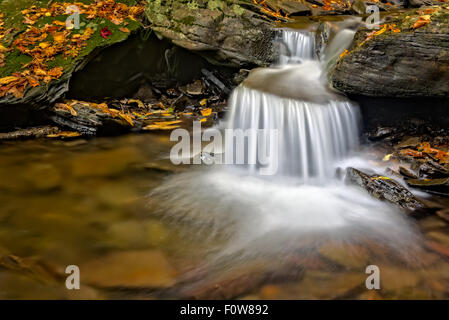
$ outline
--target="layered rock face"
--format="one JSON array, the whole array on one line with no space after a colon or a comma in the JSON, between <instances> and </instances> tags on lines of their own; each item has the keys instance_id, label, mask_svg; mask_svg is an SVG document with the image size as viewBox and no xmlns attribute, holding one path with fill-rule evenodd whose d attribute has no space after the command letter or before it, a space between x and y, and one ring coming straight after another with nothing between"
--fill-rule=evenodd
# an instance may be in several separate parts
<instances>
[{"instance_id":1,"label":"layered rock face","mask_svg":"<svg viewBox=\"0 0 449 320\"><path fill-rule=\"evenodd\" d=\"M251 65L268 65L274 58L274 50L272 44L274 33L272 25L259 11L256 7L251 6L252 1L246 1L216 0L212 1L172 0L165 1L157 0L147 0L148 4L146 14L152 24L152 29L159 35L170 40L175 44L189 50L205 53L207 58L213 62L236 66Z\"/></svg>"},{"instance_id":2,"label":"layered rock face","mask_svg":"<svg viewBox=\"0 0 449 320\"><path fill-rule=\"evenodd\" d=\"M374 97L449 97L449 9L445 7L432 8L408 11L386 24L386 30L380 30L373 36L372 31L365 28L358 31L348 54L341 58L330 76L331 82L335 88L348 94L360 95ZM423 21L423 25L419 27L419 21Z\"/></svg>"}]
</instances>

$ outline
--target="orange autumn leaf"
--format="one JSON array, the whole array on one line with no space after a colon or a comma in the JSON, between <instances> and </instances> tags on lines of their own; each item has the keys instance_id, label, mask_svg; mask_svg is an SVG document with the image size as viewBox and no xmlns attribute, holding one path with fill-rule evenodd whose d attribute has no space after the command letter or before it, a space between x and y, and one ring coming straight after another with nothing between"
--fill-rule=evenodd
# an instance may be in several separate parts
<instances>
[{"instance_id":1,"label":"orange autumn leaf","mask_svg":"<svg viewBox=\"0 0 449 320\"><path fill-rule=\"evenodd\" d=\"M412 27L412 29L416 29L426 25L430 23L431 22L431 18L430 15L422 15L424 16L420 16L418 20L416 21Z\"/></svg>"},{"instance_id":2,"label":"orange autumn leaf","mask_svg":"<svg viewBox=\"0 0 449 320\"><path fill-rule=\"evenodd\" d=\"M421 152L411 149L403 149L405 150L401 150L401 154L418 158L422 158L426 156Z\"/></svg>"},{"instance_id":3,"label":"orange autumn leaf","mask_svg":"<svg viewBox=\"0 0 449 320\"><path fill-rule=\"evenodd\" d=\"M129 33L131 31L127 28L125 27L122 27L118 28L119 30L125 33Z\"/></svg>"},{"instance_id":4,"label":"orange autumn leaf","mask_svg":"<svg viewBox=\"0 0 449 320\"><path fill-rule=\"evenodd\" d=\"M211 108L207 108L202 110L201 109L201 114L206 117L212 114L212 110Z\"/></svg>"},{"instance_id":5,"label":"orange autumn leaf","mask_svg":"<svg viewBox=\"0 0 449 320\"><path fill-rule=\"evenodd\" d=\"M350 52L346 49L339 55L339 59L341 59Z\"/></svg>"}]
</instances>

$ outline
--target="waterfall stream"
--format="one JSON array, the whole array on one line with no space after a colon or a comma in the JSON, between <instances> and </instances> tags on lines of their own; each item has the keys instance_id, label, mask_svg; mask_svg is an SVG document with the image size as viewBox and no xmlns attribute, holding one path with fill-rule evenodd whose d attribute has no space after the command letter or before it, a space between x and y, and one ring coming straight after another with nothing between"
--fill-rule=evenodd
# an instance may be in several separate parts
<instances>
[{"instance_id":1,"label":"waterfall stream","mask_svg":"<svg viewBox=\"0 0 449 320\"><path fill-rule=\"evenodd\" d=\"M405 215L386 203L373 198L363 190L346 184L334 176L339 163L357 151L359 132L359 109L355 104L331 90L326 80L323 64L315 54L313 33L299 31L283 30L280 37L286 49L280 60L281 65L253 70L248 77L231 95L226 128L234 130L273 129L278 131L277 139L263 133L255 138L272 145L276 140L277 169L269 178L260 176L258 169L274 164L260 161L257 144L247 145L244 149L246 159L258 160L244 165L218 165L172 176L152 193L151 197L157 204L157 210L169 220L191 224L193 229L187 236L200 238L202 242L217 244L214 258L207 258L211 263L230 264L245 257L264 256L272 254L287 256L299 248L315 251L324 241L356 242L363 239L385 246L399 255L404 255L418 242L419 236ZM236 150L234 145L226 143L225 153ZM216 237L222 240L217 243Z\"/></svg>"},{"instance_id":2,"label":"waterfall stream","mask_svg":"<svg viewBox=\"0 0 449 320\"><path fill-rule=\"evenodd\" d=\"M244 83L235 90L229 102L230 108L228 128L245 130L260 129L277 131L276 141L271 141L267 131L257 138L276 144L276 164L265 164L269 167L276 167L276 175L294 177L303 182L317 181L324 183L335 174L335 164L357 148L359 131L359 113L358 106L331 91L323 78L322 66L315 54L314 34L308 31L304 32L282 30L278 40L285 52L281 56L281 66L263 69L257 69L251 73ZM260 149L248 146L245 150L247 159L257 159L251 167L251 172L257 174L257 168L262 166L258 158Z\"/></svg>"}]
</instances>

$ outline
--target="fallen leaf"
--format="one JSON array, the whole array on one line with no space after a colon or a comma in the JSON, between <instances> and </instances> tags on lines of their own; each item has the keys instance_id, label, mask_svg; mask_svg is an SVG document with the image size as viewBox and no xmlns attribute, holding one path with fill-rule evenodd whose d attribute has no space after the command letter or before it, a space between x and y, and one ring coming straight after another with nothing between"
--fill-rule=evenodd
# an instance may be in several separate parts
<instances>
[{"instance_id":1,"label":"fallen leaf","mask_svg":"<svg viewBox=\"0 0 449 320\"><path fill-rule=\"evenodd\" d=\"M129 33L131 31L127 28L125 27L122 27L118 28L119 30L125 33Z\"/></svg>"},{"instance_id":2,"label":"fallen leaf","mask_svg":"<svg viewBox=\"0 0 449 320\"><path fill-rule=\"evenodd\" d=\"M14 81L16 81L20 78L13 76L8 76L6 77L0 78L0 85L3 85L8 84Z\"/></svg>"},{"instance_id":3,"label":"fallen leaf","mask_svg":"<svg viewBox=\"0 0 449 320\"><path fill-rule=\"evenodd\" d=\"M81 133L73 131L64 131L54 134L50 134L46 136L49 138L72 138L81 136Z\"/></svg>"},{"instance_id":4,"label":"fallen leaf","mask_svg":"<svg viewBox=\"0 0 449 320\"><path fill-rule=\"evenodd\" d=\"M201 114L206 117L210 115L211 115L212 111L212 109L211 108L207 108L202 110L201 109Z\"/></svg>"}]
</instances>

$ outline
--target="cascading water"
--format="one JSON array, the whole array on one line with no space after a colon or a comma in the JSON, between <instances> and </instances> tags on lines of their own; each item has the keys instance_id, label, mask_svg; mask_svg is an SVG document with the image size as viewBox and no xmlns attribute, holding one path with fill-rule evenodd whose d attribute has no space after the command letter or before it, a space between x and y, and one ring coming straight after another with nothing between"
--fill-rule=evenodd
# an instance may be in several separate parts
<instances>
[{"instance_id":1,"label":"cascading water","mask_svg":"<svg viewBox=\"0 0 449 320\"><path fill-rule=\"evenodd\" d=\"M315 36L313 32L307 31L298 32L293 30L284 29L278 31L276 38L276 42L280 43L280 51L279 64L283 65L302 62L304 60L311 60L316 57L315 50Z\"/></svg>"},{"instance_id":2,"label":"cascading water","mask_svg":"<svg viewBox=\"0 0 449 320\"><path fill-rule=\"evenodd\" d=\"M295 64L254 70L241 86L235 89L229 101L230 109L227 121L227 129L274 129L279 130L277 154L279 162L275 174L268 179L257 175L257 168L268 164L261 162L256 147L246 147L244 151L246 159L257 159L254 164L243 166L235 165L215 166L172 176L150 195L155 204L155 210L176 223L181 222L191 224L192 230L188 232L189 236L198 236L203 243L216 243L217 247L210 248L215 254L206 259L212 265L230 266L243 260L264 257L267 264L282 260L298 250L315 251L326 241L354 242L367 240L386 247L398 256L406 254L418 241L419 237L405 216L389 205L373 198L358 188L346 185L334 176L338 162L348 156L357 149L359 112L357 106L330 90L324 80L322 64L315 58L310 33L284 30L283 38L289 53L296 55L295 59L285 58L284 63L295 60ZM226 144L225 153L236 150L234 145ZM266 142L271 137L257 136Z\"/></svg>"},{"instance_id":3,"label":"cascading water","mask_svg":"<svg viewBox=\"0 0 449 320\"><path fill-rule=\"evenodd\" d=\"M280 67L265 69L258 69L252 72L242 85L233 92L230 102L229 128L245 130L257 129L274 130L278 132L276 139L277 150L276 159L277 175L295 177L306 183L313 179L322 183L334 175L336 163L351 153L358 145L358 131L359 112L357 106L330 91L323 81L321 65L314 53L314 37L312 33L282 30L282 44L292 56L283 55L280 60L287 64ZM258 160L259 150L256 148L246 147L247 159L257 159L251 169L251 173L258 173L254 169L262 166ZM262 138L273 144L267 132ZM304 61L299 65L288 66L293 61ZM274 164L265 164L269 167Z\"/></svg>"}]
</instances>

